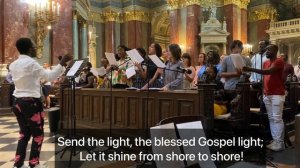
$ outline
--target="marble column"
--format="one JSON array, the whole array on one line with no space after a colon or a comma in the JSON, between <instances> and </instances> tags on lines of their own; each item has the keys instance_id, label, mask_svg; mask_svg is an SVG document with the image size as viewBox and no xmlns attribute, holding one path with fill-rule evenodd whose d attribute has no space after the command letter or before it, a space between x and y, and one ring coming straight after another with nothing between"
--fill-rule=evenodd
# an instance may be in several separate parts
<instances>
[{"instance_id":1,"label":"marble column","mask_svg":"<svg viewBox=\"0 0 300 168\"><path fill-rule=\"evenodd\" d=\"M238 20L238 19L240 16L238 14L238 10L240 10L237 6L232 4L229 4L224 6L224 12L226 15L227 30L230 34L227 39L228 39L227 44L227 49L229 49L230 43L235 39L239 39Z\"/></svg>"},{"instance_id":2,"label":"marble column","mask_svg":"<svg viewBox=\"0 0 300 168\"><path fill-rule=\"evenodd\" d=\"M199 53L199 45L198 47L199 39L200 26L199 17L200 19L202 14L201 9L202 8L198 5L191 5L187 7L187 25L186 30L187 28L186 35L186 40L187 52L191 55L191 59L192 65L195 65L196 60Z\"/></svg>"},{"instance_id":3,"label":"marble column","mask_svg":"<svg viewBox=\"0 0 300 168\"><path fill-rule=\"evenodd\" d=\"M4 41L3 43L4 35L4 1L0 1L0 63L4 63L5 62L4 57L5 59L4 54Z\"/></svg>"},{"instance_id":4,"label":"marble column","mask_svg":"<svg viewBox=\"0 0 300 168\"><path fill-rule=\"evenodd\" d=\"M88 24L84 23L81 29L81 37L82 35L81 40L82 40L81 45L81 54L82 58L87 58L88 54L88 36L87 29L87 25Z\"/></svg>"},{"instance_id":5,"label":"marble column","mask_svg":"<svg viewBox=\"0 0 300 168\"><path fill-rule=\"evenodd\" d=\"M128 47L131 48L135 48L136 44L136 32L135 34L136 30L135 22L137 21L129 21L128 24Z\"/></svg>"},{"instance_id":6,"label":"marble column","mask_svg":"<svg viewBox=\"0 0 300 168\"><path fill-rule=\"evenodd\" d=\"M179 33L180 17L180 13L179 9L175 9L171 10L169 15L170 17L170 43L174 43L178 44L179 42L179 35L178 31Z\"/></svg>"},{"instance_id":7,"label":"marble column","mask_svg":"<svg viewBox=\"0 0 300 168\"><path fill-rule=\"evenodd\" d=\"M270 26L270 19L264 19L262 20L258 20L257 23L257 27L258 29L257 34L257 38L258 40L262 40L269 39L269 34L265 32L267 31L264 30L268 30Z\"/></svg>"},{"instance_id":8,"label":"marble column","mask_svg":"<svg viewBox=\"0 0 300 168\"><path fill-rule=\"evenodd\" d=\"M114 48L115 38L114 40L115 36L115 22L113 21L109 21L105 23L105 37L106 41L105 46L105 52L115 52L115 46Z\"/></svg>"},{"instance_id":9,"label":"marble column","mask_svg":"<svg viewBox=\"0 0 300 168\"><path fill-rule=\"evenodd\" d=\"M288 46L288 54L287 52L288 58L288 62L291 62L293 60L297 60L293 58L294 54L294 43L289 43Z\"/></svg>"},{"instance_id":10,"label":"marble column","mask_svg":"<svg viewBox=\"0 0 300 168\"><path fill-rule=\"evenodd\" d=\"M241 11L241 39L240 39L244 44L248 42L247 34L248 30L247 31L248 25L248 16L247 9L242 8Z\"/></svg>"},{"instance_id":11,"label":"marble column","mask_svg":"<svg viewBox=\"0 0 300 168\"><path fill-rule=\"evenodd\" d=\"M54 64L58 63L58 61L57 56L62 55L73 52L73 33L78 33L72 31L73 29L73 12L72 3L74 2L67 0L61 0L60 3L61 6L60 11L60 16L58 22L59 23L54 24L53 29L53 54L54 58L52 58Z\"/></svg>"},{"instance_id":12,"label":"marble column","mask_svg":"<svg viewBox=\"0 0 300 168\"><path fill-rule=\"evenodd\" d=\"M78 29L78 23L77 16L75 13L73 16L73 27L72 25L73 29L73 55L74 59L78 59L79 57L79 44Z\"/></svg>"}]
</instances>

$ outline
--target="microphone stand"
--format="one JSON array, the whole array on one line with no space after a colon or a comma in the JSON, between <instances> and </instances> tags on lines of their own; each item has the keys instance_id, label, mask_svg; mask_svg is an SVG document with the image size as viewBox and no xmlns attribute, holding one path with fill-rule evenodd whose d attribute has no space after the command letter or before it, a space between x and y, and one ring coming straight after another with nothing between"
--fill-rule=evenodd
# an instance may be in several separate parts
<instances>
[{"instance_id":1,"label":"microphone stand","mask_svg":"<svg viewBox=\"0 0 300 168\"><path fill-rule=\"evenodd\" d=\"M112 66L111 64L110 67L111 65L110 69L107 73L102 76L105 76L110 73L110 81L109 79L110 83L110 111L111 109L109 117L110 118L109 125L109 137L112 137L112 121L113 105L113 89L112 91L113 86L112 82L113 72L115 70ZM108 148L100 152L115 151L112 146L111 146L108 147ZM116 66L116 68L118 68L123 65L130 61L132 59L127 59L129 60L125 60L122 64Z\"/></svg>"},{"instance_id":2,"label":"microphone stand","mask_svg":"<svg viewBox=\"0 0 300 168\"><path fill-rule=\"evenodd\" d=\"M148 63L142 63L142 64L147 66L147 86L148 84L147 91L146 103L145 120L145 133L146 137L144 138L148 139L149 137L149 132L148 134L149 128L148 121L149 105L148 107L149 102L150 92L150 84L149 71L149 67L153 67L160 68L155 65L149 65L149 61ZM147 163L151 163L152 164L156 167L155 161L144 160L141 164L137 166L137 168L141 168L148 165ZM161 69L172 71L174 72L185 73L184 69L182 70L177 70L165 68L163 68ZM149 147L146 147L146 153L149 154ZM177 68L179 68L178 66Z\"/></svg>"},{"instance_id":3,"label":"microphone stand","mask_svg":"<svg viewBox=\"0 0 300 168\"><path fill-rule=\"evenodd\" d=\"M70 111L71 117L71 122L70 131L69 129L70 136L67 136L67 140L68 139L72 141L75 140L77 141L78 139L76 133L76 121L75 102L75 91L76 83L75 81L76 75L72 76L69 76L68 79L70 83L70 96L69 101L70 99L70 105L69 105L71 112ZM77 155L76 150L77 145L73 146L67 146L65 147L61 150L56 152L55 155L59 154L58 153L62 152L60 158L62 158L66 151L69 150L70 150L70 155L69 160L68 167L71 167L72 159L74 157ZM92 154L90 150L85 146L82 147L90 154ZM76 73L80 72L80 68Z\"/></svg>"}]
</instances>

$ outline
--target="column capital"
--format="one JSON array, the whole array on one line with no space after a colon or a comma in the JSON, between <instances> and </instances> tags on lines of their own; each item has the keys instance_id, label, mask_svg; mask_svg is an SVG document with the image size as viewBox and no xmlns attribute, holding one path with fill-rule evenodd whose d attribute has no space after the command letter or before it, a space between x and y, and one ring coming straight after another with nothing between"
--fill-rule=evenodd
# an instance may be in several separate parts
<instances>
[{"instance_id":1,"label":"column capital","mask_svg":"<svg viewBox=\"0 0 300 168\"><path fill-rule=\"evenodd\" d=\"M228 5L232 4L237 6L241 9L247 9L248 3L249 5L250 0L224 0L224 6L227 5Z\"/></svg>"},{"instance_id":2,"label":"column capital","mask_svg":"<svg viewBox=\"0 0 300 168\"><path fill-rule=\"evenodd\" d=\"M78 18L77 12L75 11L72 12L73 18L73 20L77 20Z\"/></svg>"},{"instance_id":3,"label":"column capital","mask_svg":"<svg viewBox=\"0 0 300 168\"><path fill-rule=\"evenodd\" d=\"M255 22L261 20L267 20L276 21L278 16L278 12L277 11L274 7L270 7L266 10L257 10L250 12L249 11L248 20L251 22Z\"/></svg>"},{"instance_id":4,"label":"column capital","mask_svg":"<svg viewBox=\"0 0 300 168\"><path fill-rule=\"evenodd\" d=\"M204 2L205 4L209 2L207 1L211 2L213 0L167 0L167 2L171 9L172 10L178 9L193 5L197 5L201 6Z\"/></svg>"},{"instance_id":5,"label":"column capital","mask_svg":"<svg viewBox=\"0 0 300 168\"><path fill-rule=\"evenodd\" d=\"M123 16L124 16L123 20L126 21L131 21L135 20L136 21L140 21L148 23L152 22L151 21L151 15L149 13L141 11L127 11L129 12L125 12Z\"/></svg>"}]
</instances>

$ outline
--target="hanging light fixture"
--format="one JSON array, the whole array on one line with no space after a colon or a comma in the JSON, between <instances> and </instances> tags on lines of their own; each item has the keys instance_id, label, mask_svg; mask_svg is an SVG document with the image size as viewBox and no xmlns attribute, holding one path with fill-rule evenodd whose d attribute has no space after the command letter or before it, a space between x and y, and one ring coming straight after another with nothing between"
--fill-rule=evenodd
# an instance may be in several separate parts
<instances>
[{"instance_id":1,"label":"hanging light fixture","mask_svg":"<svg viewBox=\"0 0 300 168\"><path fill-rule=\"evenodd\" d=\"M43 49L43 43L49 31L52 27L52 25L58 22L60 13L60 5L59 0L21 0L29 4L31 8L34 12L34 16L35 34L35 39L37 51L37 57L40 58L42 57Z\"/></svg>"}]
</instances>

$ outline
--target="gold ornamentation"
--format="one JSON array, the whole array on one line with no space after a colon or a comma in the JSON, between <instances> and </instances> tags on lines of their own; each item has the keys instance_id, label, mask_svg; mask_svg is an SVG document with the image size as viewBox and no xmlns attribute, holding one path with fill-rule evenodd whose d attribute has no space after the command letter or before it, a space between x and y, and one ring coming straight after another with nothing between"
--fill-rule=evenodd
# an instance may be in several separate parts
<instances>
[{"instance_id":1,"label":"gold ornamentation","mask_svg":"<svg viewBox=\"0 0 300 168\"><path fill-rule=\"evenodd\" d=\"M182 1L184 0L167 0L168 5L169 5L172 10L178 9L182 7Z\"/></svg>"},{"instance_id":2,"label":"gold ornamentation","mask_svg":"<svg viewBox=\"0 0 300 168\"><path fill-rule=\"evenodd\" d=\"M248 3L249 5L250 0L224 0L224 5L228 5L232 4L236 5L241 9L247 9Z\"/></svg>"},{"instance_id":3,"label":"gold ornamentation","mask_svg":"<svg viewBox=\"0 0 300 168\"><path fill-rule=\"evenodd\" d=\"M203 2L203 0L186 0L185 3L185 5L184 6L197 5L201 6L201 2Z\"/></svg>"},{"instance_id":4,"label":"gold ornamentation","mask_svg":"<svg viewBox=\"0 0 300 168\"><path fill-rule=\"evenodd\" d=\"M35 33L34 37L35 35L37 58L41 58L43 54L44 45L44 41L48 33L48 30L51 29L51 25L58 22L59 18L60 6L58 3L51 0L47 0L46 2L45 0L45 4L40 3L39 6L39 8L37 2L34 2L36 3L31 5L35 5L35 11L34 16L35 16L34 20L35 24Z\"/></svg>"},{"instance_id":5,"label":"gold ornamentation","mask_svg":"<svg viewBox=\"0 0 300 168\"><path fill-rule=\"evenodd\" d=\"M130 21L134 20L138 21L147 22L147 23L151 22L151 15L148 13L140 11L131 11L129 12L125 12L124 15L124 21Z\"/></svg>"},{"instance_id":6,"label":"gold ornamentation","mask_svg":"<svg viewBox=\"0 0 300 168\"><path fill-rule=\"evenodd\" d=\"M100 13L92 12L89 17L89 20L93 20L102 23L111 21L114 22L121 22L119 23L130 21L137 20L135 21L140 21L148 23L151 22L151 17L150 13L141 11L129 11L122 13L111 11L107 12Z\"/></svg>"},{"instance_id":7,"label":"gold ornamentation","mask_svg":"<svg viewBox=\"0 0 300 168\"><path fill-rule=\"evenodd\" d=\"M121 19L121 14L113 11L111 11L102 13L101 14L103 18L104 22L111 22L109 21L114 22L119 22L123 21Z\"/></svg>"},{"instance_id":8,"label":"gold ornamentation","mask_svg":"<svg viewBox=\"0 0 300 168\"><path fill-rule=\"evenodd\" d=\"M250 13L248 19L251 22L255 22L261 20L268 20L268 19L272 21L277 21L278 14L276 9L274 7L270 7L265 10L258 10L251 12Z\"/></svg>"}]
</instances>

